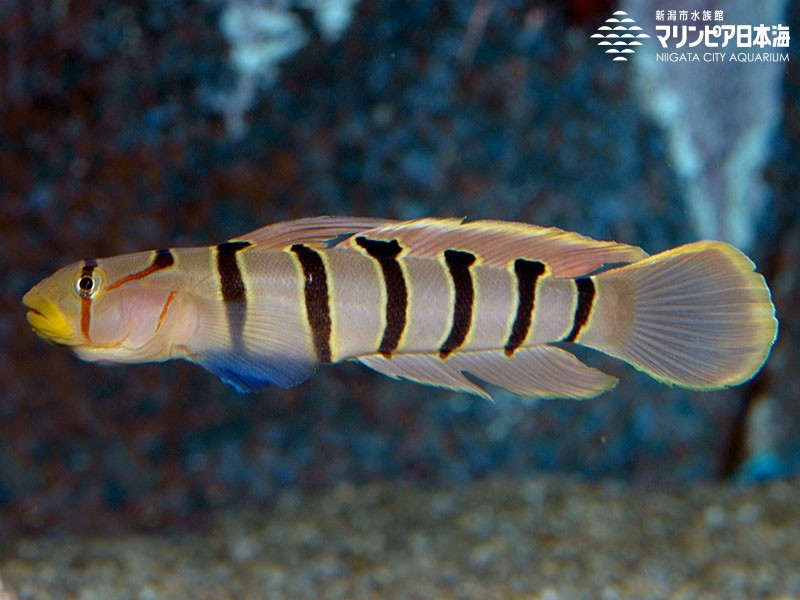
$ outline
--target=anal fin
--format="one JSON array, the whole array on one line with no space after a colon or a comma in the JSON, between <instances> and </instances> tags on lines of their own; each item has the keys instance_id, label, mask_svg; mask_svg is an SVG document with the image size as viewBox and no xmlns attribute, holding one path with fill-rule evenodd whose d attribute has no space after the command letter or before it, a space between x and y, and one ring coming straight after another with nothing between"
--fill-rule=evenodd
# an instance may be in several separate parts
<instances>
[{"instance_id":1,"label":"anal fin","mask_svg":"<svg viewBox=\"0 0 800 600\"><path fill-rule=\"evenodd\" d=\"M415 353L413 354L395 354L390 359L380 354L363 356L356 359L361 363L383 374L396 379L406 379L420 383L474 394L491 400L491 396L482 388L467 379L459 367L452 359L444 360L440 359L438 353Z\"/></svg>"},{"instance_id":2,"label":"anal fin","mask_svg":"<svg viewBox=\"0 0 800 600\"><path fill-rule=\"evenodd\" d=\"M543 345L518 350L510 358L502 350L492 351L458 352L442 360L437 353L413 354L399 354L389 358L377 354L357 358L360 362L377 371L395 378L403 378L423 383L471 393L491 399L487 392L464 376L465 372L513 393L530 398L566 398L581 399L594 397L612 388L617 382L616 378L584 364L572 354L558 347Z\"/></svg>"}]
</instances>

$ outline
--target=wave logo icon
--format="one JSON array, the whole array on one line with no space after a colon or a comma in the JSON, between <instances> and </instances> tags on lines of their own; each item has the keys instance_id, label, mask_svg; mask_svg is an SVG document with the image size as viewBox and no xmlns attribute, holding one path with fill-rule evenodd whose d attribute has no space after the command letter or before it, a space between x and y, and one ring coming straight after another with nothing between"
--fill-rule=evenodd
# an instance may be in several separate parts
<instances>
[{"instance_id":1,"label":"wave logo icon","mask_svg":"<svg viewBox=\"0 0 800 600\"><path fill-rule=\"evenodd\" d=\"M612 17L608 18L603 25L598 28L598 33L592 34L591 39L600 39L598 46L608 46L605 53L614 55L613 61L627 61L627 55L636 53L633 47L642 45L640 39L646 39L651 37L643 31L625 11L620 10L613 13Z\"/></svg>"}]
</instances>

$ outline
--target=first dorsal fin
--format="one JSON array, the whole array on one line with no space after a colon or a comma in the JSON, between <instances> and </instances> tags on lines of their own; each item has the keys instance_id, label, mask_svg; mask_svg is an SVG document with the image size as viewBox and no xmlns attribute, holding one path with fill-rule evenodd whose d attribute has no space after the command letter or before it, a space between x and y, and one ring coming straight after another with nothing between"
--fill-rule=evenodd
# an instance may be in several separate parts
<instances>
[{"instance_id":1,"label":"first dorsal fin","mask_svg":"<svg viewBox=\"0 0 800 600\"><path fill-rule=\"evenodd\" d=\"M398 223L392 220L366 217L356 217L322 216L323 217L304 218L271 224L243 235L238 236L230 241L245 241L268 248L283 249L294 244L300 244L320 248L339 238L383 226L392 225Z\"/></svg>"},{"instance_id":2,"label":"first dorsal fin","mask_svg":"<svg viewBox=\"0 0 800 600\"><path fill-rule=\"evenodd\" d=\"M547 228L520 223L484 220L464 223L461 219L426 218L414 221L385 223L360 234L368 238L386 240L396 239L404 251L404 255L437 258L447 249L457 249L469 251L479 256L483 263L491 266L504 267L512 261L519 258L544 262L549 266L554 277L575 277L589 273L609 263L631 263L645 258L649 255L638 247L609 241L600 241L553 227Z\"/></svg>"}]
</instances>

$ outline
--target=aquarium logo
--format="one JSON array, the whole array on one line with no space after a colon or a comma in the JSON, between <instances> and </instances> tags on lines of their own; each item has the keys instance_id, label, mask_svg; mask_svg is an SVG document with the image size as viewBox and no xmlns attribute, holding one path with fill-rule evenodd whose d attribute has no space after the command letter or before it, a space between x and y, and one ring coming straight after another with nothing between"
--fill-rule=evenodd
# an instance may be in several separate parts
<instances>
[{"instance_id":1,"label":"aquarium logo","mask_svg":"<svg viewBox=\"0 0 800 600\"><path fill-rule=\"evenodd\" d=\"M613 61L628 61L627 56L635 53L634 47L642 46L641 39L646 39L651 36L643 32L642 28L635 24L634 19L630 18L625 11L620 10L613 13L612 17L608 18L603 25L598 28L598 32L592 35L591 39L600 39L598 46L608 46L605 53L614 55Z\"/></svg>"}]
</instances>

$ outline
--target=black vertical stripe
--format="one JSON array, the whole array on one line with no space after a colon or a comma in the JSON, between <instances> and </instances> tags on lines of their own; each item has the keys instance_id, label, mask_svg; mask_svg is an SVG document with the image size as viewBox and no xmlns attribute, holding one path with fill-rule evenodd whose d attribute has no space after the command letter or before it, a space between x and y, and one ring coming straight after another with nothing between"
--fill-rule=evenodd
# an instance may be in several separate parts
<instances>
[{"instance_id":1,"label":"black vertical stripe","mask_svg":"<svg viewBox=\"0 0 800 600\"><path fill-rule=\"evenodd\" d=\"M86 287L82 285L84 277L92 280L93 271L97 266L97 261L93 258L84 259L84 265L82 269L81 277L78 284L80 289L87 293L81 296L81 332L86 340L90 340L91 305L92 301L88 292L93 289L94 285Z\"/></svg>"},{"instance_id":2,"label":"black vertical stripe","mask_svg":"<svg viewBox=\"0 0 800 600\"><path fill-rule=\"evenodd\" d=\"M237 242L225 242L217 246L217 264L223 298L226 302L239 301L245 300L246 291L236 257L236 253L242 249L250 245L250 243L245 241L239 241Z\"/></svg>"},{"instance_id":3,"label":"black vertical stripe","mask_svg":"<svg viewBox=\"0 0 800 600\"><path fill-rule=\"evenodd\" d=\"M309 324L311 328L316 351L321 362L331 362L331 349L330 344L332 327L326 271L325 266L319 254L310 248L301 244L295 244L290 248L297 256L304 273L304 294Z\"/></svg>"},{"instance_id":4,"label":"black vertical stripe","mask_svg":"<svg viewBox=\"0 0 800 600\"><path fill-rule=\"evenodd\" d=\"M97 266L97 262L95 258L85 258L84 261L84 266L82 270L82 276L91 276L92 272Z\"/></svg>"},{"instance_id":5,"label":"black vertical stripe","mask_svg":"<svg viewBox=\"0 0 800 600\"><path fill-rule=\"evenodd\" d=\"M82 268L81 279L86 278L92 279L92 275L94 270L97 266L96 259L92 258L85 258L84 261L84 265ZM91 285L89 290L85 290L82 286L81 289L85 291L91 291Z\"/></svg>"},{"instance_id":6,"label":"black vertical stripe","mask_svg":"<svg viewBox=\"0 0 800 600\"><path fill-rule=\"evenodd\" d=\"M171 249L158 249L152 266L154 270L159 270L164 269L170 267L174 264L174 258L170 250Z\"/></svg>"},{"instance_id":7,"label":"black vertical stripe","mask_svg":"<svg viewBox=\"0 0 800 600\"><path fill-rule=\"evenodd\" d=\"M246 241L238 241L236 242L225 242L217 245L217 267L219 276L221 293L226 306L226 310L233 348L241 349L243 345L243 335L246 317L246 289L236 257L236 253L251 244Z\"/></svg>"},{"instance_id":8,"label":"black vertical stripe","mask_svg":"<svg viewBox=\"0 0 800 600\"><path fill-rule=\"evenodd\" d=\"M386 291L386 324L378 352L389 358L398 345L406 326L408 299L408 294L404 276L397 258L402 249L397 240L386 241L374 240L363 237L356 237L356 243L363 248L378 262L382 269Z\"/></svg>"},{"instance_id":9,"label":"black vertical stripe","mask_svg":"<svg viewBox=\"0 0 800 600\"><path fill-rule=\"evenodd\" d=\"M505 352L509 357L520 347L528 335L532 323L533 313L535 306L535 296L537 280L545 271L545 266L542 262L517 259L514 264L514 269L517 279L518 302L517 311L510 335L505 347Z\"/></svg>"},{"instance_id":10,"label":"black vertical stripe","mask_svg":"<svg viewBox=\"0 0 800 600\"><path fill-rule=\"evenodd\" d=\"M575 280L578 295L576 311L574 317L573 327L570 333L565 337L563 341L572 342L576 340L582 328L587 322L592 309L595 293L595 287L591 277L582 277Z\"/></svg>"},{"instance_id":11,"label":"black vertical stripe","mask_svg":"<svg viewBox=\"0 0 800 600\"><path fill-rule=\"evenodd\" d=\"M455 295L452 325L449 335L442 345L439 351L440 357L443 359L461 346L466 338L471 326L474 300L474 290L470 267L476 260L474 255L467 252L455 250L446 250L444 254L446 263L454 284Z\"/></svg>"}]
</instances>

